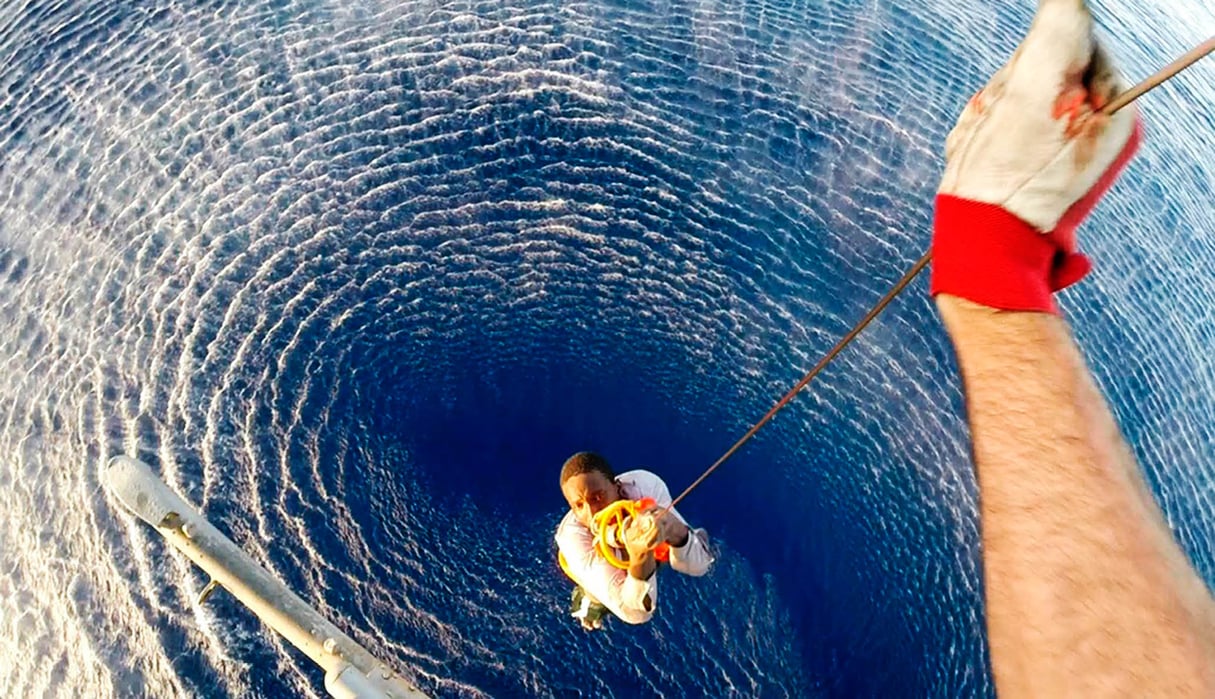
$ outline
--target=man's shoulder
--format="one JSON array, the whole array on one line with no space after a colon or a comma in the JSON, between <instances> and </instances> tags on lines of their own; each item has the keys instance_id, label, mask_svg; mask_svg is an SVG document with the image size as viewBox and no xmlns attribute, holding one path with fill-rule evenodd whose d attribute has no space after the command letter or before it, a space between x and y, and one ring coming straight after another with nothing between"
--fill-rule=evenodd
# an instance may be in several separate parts
<instances>
[{"instance_id":1,"label":"man's shoulder","mask_svg":"<svg viewBox=\"0 0 1215 699\"><path fill-rule=\"evenodd\" d=\"M618 474L617 479L632 479L636 478L647 479L652 479L662 483L662 479L657 474L645 469L635 469Z\"/></svg>"},{"instance_id":2,"label":"man's shoulder","mask_svg":"<svg viewBox=\"0 0 1215 699\"><path fill-rule=\"evenodd\" d=\"M572 545L592 538L589 530L578 522L572 511L570 511L561 519L556 529L555 538L559 545Z\"/></svg>"},{"instance_id":3,"label":"man's shoulder","mask_svg":"<svg viewBox=\"0 0 1215 699\"><path fill-rule=\"evenodd\" d=\"M562 532L572 527L580 527L572 511L567 511L558 524L556 530L556 535L560 538Z\"/></svg>"},{"instance_id":4,"label":"man's shoulder","mask_svg":"<svg viewBox=\"0 0 1215 699\"><path fill-rule=\"evenodd\" d=\"M628 490L627 497L634 499L648 496L655 497L669 492L665 483L658 475L650 471L642 469L635 469L618 475L617 480Z\"/></svg>"}]
</instances>

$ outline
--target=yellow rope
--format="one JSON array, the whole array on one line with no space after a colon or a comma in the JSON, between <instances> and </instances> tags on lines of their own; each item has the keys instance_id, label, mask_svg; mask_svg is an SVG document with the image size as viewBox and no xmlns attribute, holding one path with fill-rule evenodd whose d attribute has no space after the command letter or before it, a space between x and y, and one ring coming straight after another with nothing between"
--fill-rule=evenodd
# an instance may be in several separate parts
<instances>
[{"instance_id":1,"label":"yellow rope","mask_svg":"<svg viewBox=\"0 0 1215 699\"><path fill-rule=\"evenodd\" d=\"M629 565L628 555L618 556L612 543L623 543L625 531L633 517L646 510L655 506L654 498L645 498L638 500L620 500L610 504L594 516L594 548L609 564L618 569L628 569ZM656 560L666 562L669 557L669 544L661 541L653 548ZM558 550L558 563L566 575L577 582L563 554Z\"/></svg>"}]
</instances>

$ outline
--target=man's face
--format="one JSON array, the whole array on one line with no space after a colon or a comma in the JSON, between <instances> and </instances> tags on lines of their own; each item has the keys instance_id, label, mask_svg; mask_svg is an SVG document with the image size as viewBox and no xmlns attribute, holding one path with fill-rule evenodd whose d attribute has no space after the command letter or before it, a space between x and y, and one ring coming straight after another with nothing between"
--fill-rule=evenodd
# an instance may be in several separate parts
<instances>
[{"instance_id":1,"label":"man's face","mask_svg":"<svg viewBox=\"0 0 1215 699\"><path fill-rule=\"evenodd\" d=\"M579 522L588 529L592 528L594 514L621 498L618 486L604 474L594 471L570 477L562 486L562 492L570 507Z\"/></svg>"}]
</instances>

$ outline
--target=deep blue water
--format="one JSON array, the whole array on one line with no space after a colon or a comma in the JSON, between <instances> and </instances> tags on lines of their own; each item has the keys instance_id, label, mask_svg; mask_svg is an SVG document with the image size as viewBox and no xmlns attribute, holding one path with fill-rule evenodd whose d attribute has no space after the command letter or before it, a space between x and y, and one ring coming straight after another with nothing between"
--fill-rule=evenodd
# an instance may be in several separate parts
<instances>
[{"instance_id":1,"label":"deep blue water","mask_svg":"<svg viewBox=\"0 0 1215 699\"><path fill-rule=\"evenodd\" d=\"M655 622L587 636L566 615L568 585L555 564L552 532L563 510L556 474L570 452L597 449L620 469L651 468L677 493L737 440L925 250L944 137L959 106L1013 47L1029 20L1027 4L922 2L569 3L512 1L415 3L32 3L0 11L0 354L3 361L0 489L8 515L0 540L0 687L47 696L321 696L321 674L224 594L193 603L206 580L100 489L99 467L117 452L142 458L303 597L433 696L990 697L979 578L976 498L953 359L920 279L812 385L679 508L714 538L719 563L703 580L666 576ZM1083 234L1099 270L1063 302L1178 536L1209 583L1215 581L1215 469L1212 246L1210 115L1184 105L1212 102L1213 69L1206 64L1144 99L1149 143ZM1098 6L1097 17L1132 76L1144 75L1212 32L1215 16L1129 1Z\"/></svg>"}]
</instances>

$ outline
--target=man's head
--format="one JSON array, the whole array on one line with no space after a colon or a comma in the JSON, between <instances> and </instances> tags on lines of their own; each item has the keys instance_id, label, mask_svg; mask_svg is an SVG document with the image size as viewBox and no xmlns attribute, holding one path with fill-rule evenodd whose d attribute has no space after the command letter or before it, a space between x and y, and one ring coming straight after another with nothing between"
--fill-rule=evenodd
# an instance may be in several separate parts
<instances>
[{"instance_id":1,"label":"man's head","mask_svg":"<svg viewBox=\"0 0 1215 699\"><path fill-rule=\"evenodd\" d=\"M598 512L610 504L622 498L613 470L604 457L592 452L580 452L570 457L563 465L561 473L561 489L572 511L579 522L588 528L592 527L594 514Z\"/></svg>"}]
</instances>

